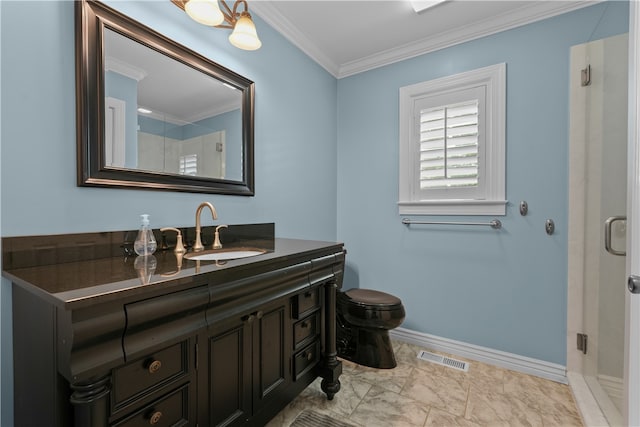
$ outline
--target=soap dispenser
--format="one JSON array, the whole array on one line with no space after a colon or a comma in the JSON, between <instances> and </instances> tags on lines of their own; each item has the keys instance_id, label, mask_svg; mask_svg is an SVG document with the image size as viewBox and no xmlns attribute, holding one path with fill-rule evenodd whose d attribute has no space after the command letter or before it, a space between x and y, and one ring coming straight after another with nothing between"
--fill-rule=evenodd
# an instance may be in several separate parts
<instances>
[{"instance_id":1,"label":"soap dispenser","mask_svg":"<svg viewBox=\"0 0 640 427\"><path fill-rule=\"evenodd\" d=\"M134 243L134 250L138 255L143 256L151 255L155 252L157 245L153 232L149 224L149 214L141 214L141 227L136 239Z\"/></svg>"}]
</instances>

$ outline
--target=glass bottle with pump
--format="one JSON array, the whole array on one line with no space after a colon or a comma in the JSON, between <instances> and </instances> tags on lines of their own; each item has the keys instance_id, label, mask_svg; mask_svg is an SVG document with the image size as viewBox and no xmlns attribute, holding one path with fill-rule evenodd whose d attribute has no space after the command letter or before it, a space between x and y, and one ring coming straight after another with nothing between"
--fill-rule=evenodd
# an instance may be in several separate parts
<instances>
[{"instance_id":1,"label":"glass bottle with pump","mask_svg":"<svg viewBox=\"0 0 640 427\"><path fill-rule=\"evenodd\" d=\"M149 214L141 214L141 220L142 224L139 232L134 243L134 250L138 255L143 256L152 255L155 251L157 247L157 243L154 236L153 232L150 226L149 218Z\"/></svg>"}]
</instances>

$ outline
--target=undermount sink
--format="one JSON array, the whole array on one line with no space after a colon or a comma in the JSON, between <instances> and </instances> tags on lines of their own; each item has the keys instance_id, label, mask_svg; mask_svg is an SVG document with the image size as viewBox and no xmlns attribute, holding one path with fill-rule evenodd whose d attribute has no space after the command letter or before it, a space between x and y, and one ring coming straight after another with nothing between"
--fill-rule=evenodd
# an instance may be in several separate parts
<instances>
[{"instance_id":1,"label":"undermount sink","mask_svg":"<svg viewBox=\"0 0 640 427\"><path fill-rule=\"evenodd\" d=\"M210 250L199 252L195 252L189 253L184 256L186 259L198 261L214 261L238 259L261 255L267 252L266 250L254 248L232 248L228 249Z\"/></svg>"}]
</instances>

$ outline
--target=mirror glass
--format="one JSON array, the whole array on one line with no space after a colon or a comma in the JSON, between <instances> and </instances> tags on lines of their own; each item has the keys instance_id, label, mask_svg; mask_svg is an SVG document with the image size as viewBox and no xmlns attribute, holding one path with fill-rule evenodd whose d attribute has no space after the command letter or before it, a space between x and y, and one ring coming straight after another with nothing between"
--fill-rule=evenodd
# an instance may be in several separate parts
<instances>
[{"instance_id":1,"label":"mirror glass","mask_svg":"<svg viewBox=\"0 0 640 427\"><path fill-rule=\"evenodd\" d=\"M76 3L77 39L85 48L78 51L78 121L80 125L78 147L79 164L78 185L114 186L230 194L253 195L253 82L174 42L99 2L84 1Z\"/></svg>"},{"instance_id":2,"label":"mirror glass","mask_svg":"<svg viewBox=\"0 0 640 427\"><path fill-rule=\"evenodd\" d=\"M241 92L234 87L209 75L200 72L109 29L104 29L105 78L105 167L134 169L162 173L234 180L242 180L242 157Z\"/></svg>"}]
</instances>

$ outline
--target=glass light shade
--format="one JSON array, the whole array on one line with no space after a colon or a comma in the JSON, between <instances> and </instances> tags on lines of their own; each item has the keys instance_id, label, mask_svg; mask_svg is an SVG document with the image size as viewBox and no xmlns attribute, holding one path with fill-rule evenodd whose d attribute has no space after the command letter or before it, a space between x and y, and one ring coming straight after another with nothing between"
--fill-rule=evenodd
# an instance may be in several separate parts
<instances>
[{"instance_id":1,"label":"glass light shade","mask_svg":"<svg viewBox=\"0 0 640 427\"><path fill-rule=\"evenodd\" d=\"M232 34L228 37L231 44L241 49L248 50L256 50L260 48L262 43L258 38L255 26L251 19L250 15L246 12L243 12L235 25Z\"/></svg>"},{"instance_id":2,"label":"glass light shade","mask_svg":"<svg viewBox=\"0 0 640 427\"><path fill-rule=\"evenodd\" d=\"M224 16L219 7L217 0L189 0L185 5L185 12L194 20L199 23L210 26L214 26L222 24L224 21Z\"/></svg>"}]
</instances>

